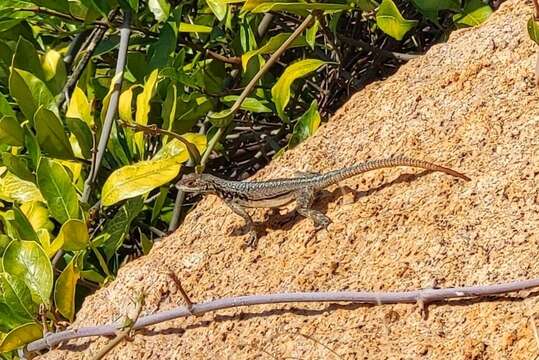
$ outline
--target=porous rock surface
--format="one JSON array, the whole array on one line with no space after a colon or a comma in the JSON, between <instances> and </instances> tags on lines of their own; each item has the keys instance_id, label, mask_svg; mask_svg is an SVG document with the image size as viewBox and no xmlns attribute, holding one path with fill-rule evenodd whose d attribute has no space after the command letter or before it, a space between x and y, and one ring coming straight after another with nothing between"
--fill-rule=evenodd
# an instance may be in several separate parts
<instances>
[{"instance_id":1,"label":"porous rock surface","mask_svg":"<svg viewBox=\"0 0 539 360\"><path fill-rule=\"evenodd\" d=\"M260 171L255 178L273 178L292 174L296 170L327 171L368 159L401 154L439 162L466 173L473 181L467 182L439 173L426 173L410 167L376 171L343 182L355 192L342 192L334 186L314 204L334 221L326 231L314 232L312 222L296 215L272 214L267 210L252 211L261 237L257 251L242 251L243 235L236 230L244 223L212 195L192 210L179 230L156 245L149 254L122 267L116 280L86 300L72 328L109 323L134 307L131 300L143 288L147 294L144 314L170 309L182 304L184 300L167 273L174 271L193 300L201 302L224 297L260 293L349 290L392 291L484 284L539 277L539 89L533 84L536 47L526 34L526 21L532 12L530 1L509 0L482 26L453 32L448 42L433 47L427 54L404 65L389 79L373 84L354 95L342 109L310 139ZM401 359L530 359L538 355L538 344L534 338L534 317L539 321L539 297L530 291L488 301L456 301L431 306L425 320L416 305L353 306L321 304L265 305L227 310L159 324L138 333L131 342L120 343L106 358L111 359L354 359L358 358ZM82 359L99 350L109 339L88 338L70 342L42 357L48 359Z\"/></svg>"}]
</instances>

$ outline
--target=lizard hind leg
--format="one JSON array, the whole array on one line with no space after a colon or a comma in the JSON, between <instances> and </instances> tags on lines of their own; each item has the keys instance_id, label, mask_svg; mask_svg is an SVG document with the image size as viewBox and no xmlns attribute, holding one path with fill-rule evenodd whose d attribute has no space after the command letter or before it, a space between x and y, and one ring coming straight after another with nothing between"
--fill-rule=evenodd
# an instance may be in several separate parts
<instances>
[{"instance_id":1,"label":"lizard hind leg","mask_svg":"<svg viewBox=\"0 0 539 360\"><path fill-rule=\"evenodd\" d=\"M226 203L231 210L236 214L242 217L245 221L246 232L247 232L249 236L245 243L246 247L256 248L258 240L258 236L256 232L254 223L251 217L244 208L240 205L234 202L230 201Z\"/></svg>"},{"instance_id":2,"label":"lizard hind leg","mask_svg":"<svg viewBox=\"0 0 539 360\"><path fill-rule=\"evenodd\" d=\"M321 212L312 208L312 204L314 200L315 195L315 191L309 187L305 189L299 190L296 194L296 210L299 214L312 220L317 230L327 228L331 222L330 218Z\"/></svg>"}]
</instances>

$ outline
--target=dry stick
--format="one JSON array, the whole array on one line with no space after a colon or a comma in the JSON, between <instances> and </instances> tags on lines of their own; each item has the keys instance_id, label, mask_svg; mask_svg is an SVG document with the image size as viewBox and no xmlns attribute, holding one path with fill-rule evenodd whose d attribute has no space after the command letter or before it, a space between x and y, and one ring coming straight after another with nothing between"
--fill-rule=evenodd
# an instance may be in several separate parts
<instances>
[{"instance_id":1,"label":"dry stick","mask_svg":"<svg viewBox=\"0 0 539 360\"><path fill-rule=\"evenodd\" d=\"M149 315L141 318L134 324L133 329L138 329L178 318L199 315L220 310L245 306L292 303L331 303L342 302L379 305L386 304L411 303L419 303L428 304L455 299L472 299L502 294L539 287L539 278L498 284L436 289L426 289L410 291L392 292L354 292L350 291L332 292L304 292L241 296L224 298L202 303L193 304L189 307L183 306ZM60 343L73 339L95 336L105 336L114 335L117 329L122 324L115 323L105 325L68 330L48 335L27 345L26 351L38 351L55 346Z\"/></svg>"},{"instance_id":2,"label":"dry stick","mask_svg":"<svg viewBox=\"0 0 539 360\"><path fill-rule=\"evenodd\" d=\"M106 32L107 28L101 27L96 27L90 36L89 44L85 51L84 55L78 63L77 66L67 81L57 99L57 106L60 107L67 98L67 93L70 93L73 88L79 79L81 75L89 61L94 51L98 44L102 39Z\"/></svg>"},{"instance_id":3,"label":"dry stick","mask_svg":"<svg viewBox=\"0 0 539 360\"><path fill-rule=\"evenodd\" d=\"M94 355L92 359L95 360L99 360L101 359L118 344L132 331L135 324L140 315L144 302L144 295L142 294L138 297L136 305L135 316L132 318L127 317L122 327L122 330L117 333L116 337L109 342Z\"/></svg>"},{"instance_id":4,"label":"dry stick","mask_svg":"<svg viewBox=\"0 0 539 360\"><path fill-rule=\"evenodd\" d=\"M88 177L85 182L83 194L81 200L86 203L88 202L92 184L95 182L109 138L117 110L126 59L130 32L130 21L131 15L130 11L124 11L124 22L120 30L120 43L117 62L115 72L113 79L113 90L110 97L109 104L98 145L95 159L92 163Z\"/></svg>"},{"instance_id":5,"label":"dry stick","mask_svg":"<svg viewBox=\"0 0 539 360\"><path fill-rule=\"evenodd\" d=\"M269 70L282 54L296 38L300 36L303 31L308 27L314 18L314 15L308 15L298 27L290 36L275 52L268 60L262 68L257 72L238 97L230 109L230 115L232 116L240 109L241 105L245 99L255 87L262 76ZM216 132L209 142L205 151L199 164L203 170L215 146L220 139L224 132L224 128L219 127ZM173 212L173 216L169 225L169 231L174 231L178 225L180 210L181 207L185 198L185 194L179 189L176 198ZM267 21L271 21L270 17Z\"/></svg>"},{"instance_id":6,"label":"dry stick","mask_svg":"<svg viewBox=\"0 0 539 360\"><path fill-rule=\"evenodd\" d=\"M120 120L120 125L124 127L128 127L136 131L140 131L148 134L157 135L167 135L176 139L183 143L185 145L191 159L197 164L200 160L200 154L196 146L185 139L180 135L174 132L159 128L154 124L147 126L139 124L134 123L130 123Z\"/></svg>"}]
</instances>

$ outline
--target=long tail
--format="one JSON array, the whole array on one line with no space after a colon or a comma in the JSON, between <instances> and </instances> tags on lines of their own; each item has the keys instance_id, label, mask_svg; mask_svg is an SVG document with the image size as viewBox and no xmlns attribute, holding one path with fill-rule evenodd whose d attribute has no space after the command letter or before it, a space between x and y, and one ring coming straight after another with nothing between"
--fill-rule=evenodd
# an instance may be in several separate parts
<instances>
[{"instance_id":1,"label":"long tail","mask_svg":"<svg viewBox=\"0 0 539 360\"><path fill-rule=\"evenodd\" d=\"M428 170L443 172L452 176L460 178L470 182L471 179L465 175L452 169L446 167L422 160L408 158L401 156L379 160L373 160L358 164L342 169L329 172L323 175L324 179L321 182L328 183L321 186L327 186L353 176L357 175L377 169L401 166L405 166L422 168Z\"/></svg>"}]
</instances>

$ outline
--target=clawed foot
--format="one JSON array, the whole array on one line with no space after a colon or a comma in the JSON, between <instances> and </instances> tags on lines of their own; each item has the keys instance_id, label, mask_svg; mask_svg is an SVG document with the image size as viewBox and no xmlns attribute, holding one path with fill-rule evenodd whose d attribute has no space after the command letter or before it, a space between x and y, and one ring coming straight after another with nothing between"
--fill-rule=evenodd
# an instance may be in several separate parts
<instances>
[{"instance_id":1,"label":"clawed foot","mask_svg":"<svg viewBox=\"0 0 539 360\"><path fill-rule=\"evenodd\" d=\"M248 237L246 240L244 244L244 248L249 248L253 250L256 249L258 241L258 237L256 231L254 230L252 230L248 232Z\"/></svg>"},{"instance_id":2,"label":"clawed foot","mask_svg":"<svg viewBox=\"0 0 539 360\"><path fill-rule=\"evenodd\" d=\"M331 223L332 222L330 218L321 213L317 213L317 214L310 215L314 223L315 228L318 232L318 230L326 229Z\"/></svg>"}]
</instances>

